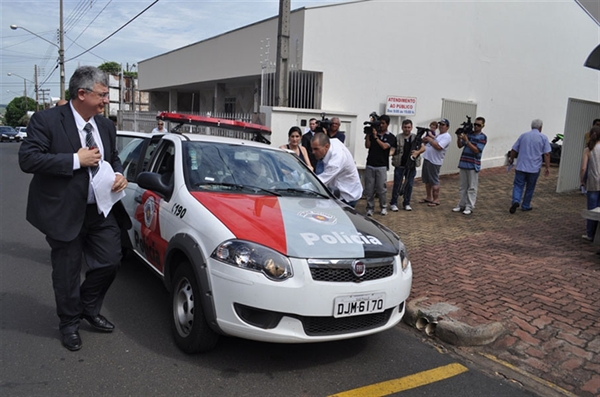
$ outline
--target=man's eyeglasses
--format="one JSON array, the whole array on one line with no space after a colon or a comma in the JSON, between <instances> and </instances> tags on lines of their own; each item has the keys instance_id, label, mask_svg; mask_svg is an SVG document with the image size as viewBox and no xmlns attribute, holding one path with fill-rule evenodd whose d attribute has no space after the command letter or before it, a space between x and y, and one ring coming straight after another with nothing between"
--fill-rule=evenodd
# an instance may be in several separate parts
<instances>
[{"instance_id":1,"label":"man's eyeglasses","mask_svg":"<svg viewBox=\"0 0 600 397\"><path fill-rule=\"evenodd\" d=\"M159 123L158 126L163 126L164 124L163 123Z\"/></svg>"},{"instance_id":2,"label":"man's eyeglasses","mask_svg":"<svg viewBox=\"0 0 600 397\"><path fill-rule=\"evenodd\" d=\"M89 92L92 92L96 94L101 98L108 98L110 93L111 92L99 92L91 89L85 88L83 89Z\"/></svg>"},{"instance_id":3,"label":"man's eyeglasses","mask_svg":"<svg viewBox=\"0 0 600 397\"><path fill-rule=\"evenodd\" d=\"M483 127L483 124L475 123L474 122L474 126L477 127Z\"/></svg>"}]
</instances>

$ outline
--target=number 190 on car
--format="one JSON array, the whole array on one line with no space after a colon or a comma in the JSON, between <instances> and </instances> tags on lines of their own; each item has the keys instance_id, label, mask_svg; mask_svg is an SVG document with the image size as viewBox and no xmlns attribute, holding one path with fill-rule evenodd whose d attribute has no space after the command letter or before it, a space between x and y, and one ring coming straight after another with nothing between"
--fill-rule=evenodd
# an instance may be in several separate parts
<instances>
[{"instance_id":1,"label":"number 190 on car","mask_svg":"<svg viewBox=\"0 0 600 397\"><path fill-rule=\"evenodd\" d=\"M348 296L342 296L334 299L334 317L336 318L383 312L385 306L384 301L385 293L373 293L369 294Z\"/></svg>"}]
</instances>

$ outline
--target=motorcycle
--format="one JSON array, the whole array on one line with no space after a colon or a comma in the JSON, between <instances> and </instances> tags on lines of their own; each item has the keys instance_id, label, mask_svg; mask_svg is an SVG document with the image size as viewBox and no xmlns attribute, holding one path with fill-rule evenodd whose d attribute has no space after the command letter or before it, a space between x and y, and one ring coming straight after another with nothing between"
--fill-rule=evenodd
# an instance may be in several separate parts
<instances>
[{"instance_id":1,"label":"motorcycle","mask_svg":"<svg viewBox=\"0 0 600 397\"><path fill-rule=\"evenodd\" d=\"M559 164L560 162L562 150L562 143L565 135L561 133L557 133L550 143L551 148L550 157L550 164ZM509 150L505 156L506 158L505 165L509 166L509 171L512 167L512 163L509 160L511 151Z\"/></svg>"},{"instance_id":2,"label":"motorcycle","mask_svg":"<svg viewBox=\"0 0 600 397\"><path fill-rule=\"evenodd\" d=\"M562 148L562 144L564 137L564 135L560 133L557 133L555 137L552 140L550 144L551 148L550 158L550 162L554 164L558 164L560 163Z\"/></svg>"}]
</instances>

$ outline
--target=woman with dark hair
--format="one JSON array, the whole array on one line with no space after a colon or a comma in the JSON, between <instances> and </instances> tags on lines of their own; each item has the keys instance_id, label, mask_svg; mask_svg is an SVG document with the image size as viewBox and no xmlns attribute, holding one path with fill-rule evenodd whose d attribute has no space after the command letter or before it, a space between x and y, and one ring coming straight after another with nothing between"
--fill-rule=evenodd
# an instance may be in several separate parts
<instances>
[{"instance_id":1,"label":"woman with dark hair","mask_svg":"<svg viewBox=\"0 0 600 397\"><path fill-rule=\"evenodd\" d=\"M302 131L300 127L294 126L289 129L288 135L288 144L279 146L282 149L287 149L292 151L302 162L306 164L309 169L313 170L313 167L311 165L307 150L301 145Z\"/></svg>"},{"instance_id":2,"label":"woman with dark hair","mask_svg":"<svg viewBox=\"0 0 600 397\"><path fill-rule=\"evenodd\" d=\"M581 186L585 186L587 193L587 209L591 210L600 206L600 127L593 127L589 133L589 140L584 150L583 155L580 173ZM582 237L587 240L593 241L594 239L598 223L597 221L587 219L586 232Z\"/></svg>"}]
</instances>

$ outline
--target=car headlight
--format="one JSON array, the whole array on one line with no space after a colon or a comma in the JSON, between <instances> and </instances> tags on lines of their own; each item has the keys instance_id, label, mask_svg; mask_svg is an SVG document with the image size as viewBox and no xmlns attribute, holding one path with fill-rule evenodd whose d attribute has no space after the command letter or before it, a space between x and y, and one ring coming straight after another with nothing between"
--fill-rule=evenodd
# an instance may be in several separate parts
<instances>
[{"instance_id":1,"label":"car headlight","mask_svg":"<svg viewBox=\"0 0 600 397\"><path fill-rule=\"evenodd\" d=\"M211 257L233 266L254 271L261 272L268 278L275 281L283 281L293 276L291 263L287 257L271 249L258 244L246 241L236 240L230 240L219 245L212 254Z\"/></svg>"},{"instance_id":2,"label":"car headlight","mask_svg":"<svg viewBox=\"0 0 600 397\"><path fill-rule=\"evenodd\" d=\"M406 248L402 242L399 242L399 252L401 263L402 270L405 271L408 267L410 263L408 256L408 254Z\"/></svg>"}]
</instances>

